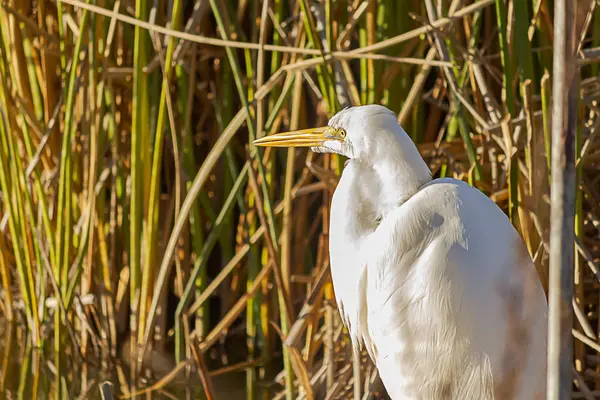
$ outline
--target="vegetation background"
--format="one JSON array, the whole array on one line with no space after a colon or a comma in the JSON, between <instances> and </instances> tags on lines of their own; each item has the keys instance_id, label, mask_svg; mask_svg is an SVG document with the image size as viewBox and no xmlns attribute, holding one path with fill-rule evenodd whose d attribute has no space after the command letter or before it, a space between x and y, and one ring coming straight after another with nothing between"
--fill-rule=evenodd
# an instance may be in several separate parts
<instances>
[{"instance_id":1,"label":"vegetation background","mask_svg":"<svg viewBox=\"0 0 600 400\"><path fill-rule=\"evenodd\" d=\"M83 398L115 395L161 398L240 398L365 399L385 396L367 356L353 363L349 341L338 316L328 270L328 206L344 161L340 157L290 149L258 149L250 144L254 138L281 131L324 125L332 114L349 105L382 103L398 114L398 121L412 137L436 177L449 176L467 181L491 197L508 215L524 239L546 288L548 277L550 118L554 7L552 0L134 0L3 0L0 13L0 395L22 398ZM575 31L579 73L576 159L574 340L574 399L600 396L599 290L600 230L600 168L599 112L600 10L597 0L577 0Z\"/></svg>"}]
</instances>

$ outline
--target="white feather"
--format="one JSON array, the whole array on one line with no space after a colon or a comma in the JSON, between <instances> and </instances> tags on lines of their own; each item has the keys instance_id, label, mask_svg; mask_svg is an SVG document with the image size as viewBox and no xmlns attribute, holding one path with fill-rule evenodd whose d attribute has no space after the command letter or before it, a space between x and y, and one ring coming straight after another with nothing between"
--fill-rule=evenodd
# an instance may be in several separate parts
<instances>
[{"instance_id":1,"label":"white feather","mask_svg":"<svg viewBox=\"0 0 600 400\"><path fill-rule=\"evenodd\" d=\"M397 123L393 113L380 105L348 108L332 118L329 125L347 130L347 141L334 149L327 145L319 150L337 152L350 158L332 200L330 252L333 284L341 315L356 347L364 345L377 366L385 387L393 399L484 399L499 398L532 399L545 398L547 307L545 296L532 262L520 237L501 210L482 193L463 182L452 179L431 180L430 172L410 138Z\"/></svg>"}]
</instances>

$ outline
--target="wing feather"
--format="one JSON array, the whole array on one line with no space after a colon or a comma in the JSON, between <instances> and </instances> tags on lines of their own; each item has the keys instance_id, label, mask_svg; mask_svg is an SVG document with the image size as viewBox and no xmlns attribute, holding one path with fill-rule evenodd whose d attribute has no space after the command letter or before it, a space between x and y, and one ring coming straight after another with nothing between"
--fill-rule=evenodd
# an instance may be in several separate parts
<instances>
[{"instance_id":1,"label":"wing feather","mask_svg":"<svg viewBox=\"0 0 600 400\"><path fill-rule=\"evenodd\" d=\"M367 333L362 337L376 362L385 385L393 398L429 398L480 399L493 398L494 393L509 393L499 387L513 375L506 372L522 369L519 379L511 380L513 398L533 398L545 389L545 326L547 307L542 289L533 266L520 238L504 214L486 197L478 191L456 181L437 180L414 196L385 219L360 250L369 255L362 284L365 289ZM523 354L522 363L507 360L507 345L516 343L507 328L525 322L530 329L526 336L541 339L509 354ZM526 291L526 281L532 290ZM479 223L485 220L488 226Z\"/></svg>"}]
</instances>

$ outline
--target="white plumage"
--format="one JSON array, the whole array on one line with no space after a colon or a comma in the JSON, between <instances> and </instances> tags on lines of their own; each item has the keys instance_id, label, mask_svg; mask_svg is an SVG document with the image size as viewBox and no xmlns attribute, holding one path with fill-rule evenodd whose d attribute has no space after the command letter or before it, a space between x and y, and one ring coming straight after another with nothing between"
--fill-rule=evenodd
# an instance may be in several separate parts
<instances>
[{"instance_id":1,"label":"white plumage","mask_svg":"<svg viewBox=\"0 0 600 400\"><path fill-rule=\"evenodd\" d=\"M356 347L364 346L375 363L388 393L394 399L545 399L546 362L547 301L536 271L522 240L505 215L490 199L464 182L453 179L431 179L430 171L410 138L397 123L395 115L384 106L370 105L345 109L331 118L328 127L270 136L256 141L260 145L283 146L311 146L315 151L339 153L349 158L333 197L331 208L330 245L331 269L334 289L342 318Z\"/></svg>"}]
</instances>

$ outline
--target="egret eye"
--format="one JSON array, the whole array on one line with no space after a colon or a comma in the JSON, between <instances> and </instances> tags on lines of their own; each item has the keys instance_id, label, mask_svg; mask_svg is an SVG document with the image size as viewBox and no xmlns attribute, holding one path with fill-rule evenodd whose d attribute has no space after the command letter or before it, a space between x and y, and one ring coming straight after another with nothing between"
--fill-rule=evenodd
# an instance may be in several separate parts
<instances>
[{"instance_id":1,"label":"egret eye","mask_svg":"<svg viewBox=\"0 0 600 400\"><path fill-rule=\"evenodd\" d=\"M347 134L345 130L343 128L339 128L337 134L338 132L339 137L342 137L340 138L345 139Z\"/></svg>"}]
</instances>

